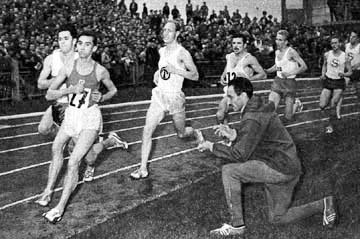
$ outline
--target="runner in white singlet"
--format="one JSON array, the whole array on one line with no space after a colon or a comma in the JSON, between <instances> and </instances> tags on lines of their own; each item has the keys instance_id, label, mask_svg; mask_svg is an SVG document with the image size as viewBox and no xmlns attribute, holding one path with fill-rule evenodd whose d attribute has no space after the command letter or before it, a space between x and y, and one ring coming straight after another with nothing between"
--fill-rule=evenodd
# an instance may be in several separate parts
<instances>
[{"instance_id":1,"label":"runner in white singlet","mask_svg":"<svg viewBox=\"0 0 360 239\"><path fill-rule=\"evenodd\" d=\"M336 107L346 86L345 79L343 78L351 76L352 72L350 63L349 59L346 55L340 48L340 38L334 35L331 39L331 45L332 49L324 54L324 62L322 68L322 74L320 78L323 82L323 89L320 96L320 102L319 104L321 111L322 118L326 118L329 117L329 124L324 131L327 133L332 133L334 129L333 128L334 123L337 118ZM329 104L330 106L329 112L327 112L326 108Z\"/></svg>"},{"instance_id":2,"label":"runner in white singlet","mask_svg":"<svg viewBox=\"0 0 360 239\"><path fill-rule=\"evenodd\" d=\"M221 84L224 85L224 96L219 105L218 111L216 113L218 124L227 123L227 117L226 117L229 107L229 100L227 96L227 85L229 82L237 77L242 77L246 78L250 80L261 80L266 78L266 75L263 69L260 65L255 57L246 51L247 43L247 37L242 34L237 34L232 36L232 44L233 52L226 55L226 65L223 73L220 79Z\"/></svg>"},{"instance_id":3,"label":"runner in white singlet","mask_svg":"<svg viewBox=\"0 0 360 239\"><path fill-rule=\"evenodd\" d=\"M152 145L152 135L156 128L167 113L171 115L179 138L194 136L198 142L202 140L201 132L190 127L185 127L185 96L182 89L184 78L195 81L197 81L199 76L195 65L189 52L176 41L180 33L180 26L178 22L174 21L168 21L165 25L162 33L165 46L159 50L160 58L158 65L159 69L154 73L154 82L157 86L152 91L151 103L147 112L145 125L142 137L141 160L140 168L131 173L130 177L134 179L141 179L149 176L147 165Z\"/></svg>"},{"instance_id":4,"label":"runner in white singlet","mask_svg":"<svg viewBox=\"0 0 360 239\"><path fill-rule=\"evenodd\" d=\"M345 81L347 87L350 81L355 88L355 94L357 97L358 102L360 99L360 45L358 36L358 32L352 31L350 35L350 42L345 45L345 51L346 55L350 62L352 71L352 75L349 77L345 77ZM341 108L342 104L343 96L342 96L339 101L336 108L337 116L338 119L341 119Z\"/></svg>"},{"instance_id":5,"label":"runner in white singlet","mask_svg":"<svg viewBox=\"0 0 360 239\"><path fill-rule=\"evenodd\" d=\"M297 90L295 76L303 72L307 69L306 63L304 61L299 55L296 50L288 46L288 41L289 33L285 30L280 30L277 32L276 41L277 50L275 53L275 64L271 68L264 70L268 73L276 72L277 76L275 78L273 83L271 87L271 91L269 95L269 101L273 101L277 110L278 106L282 97L286 98L285 99L285 110L283 122L286 123L294 121L294 103L299 106L299 109L302 108L301 103L299 99L295 99Z\"/></svg>"}]
</instances>

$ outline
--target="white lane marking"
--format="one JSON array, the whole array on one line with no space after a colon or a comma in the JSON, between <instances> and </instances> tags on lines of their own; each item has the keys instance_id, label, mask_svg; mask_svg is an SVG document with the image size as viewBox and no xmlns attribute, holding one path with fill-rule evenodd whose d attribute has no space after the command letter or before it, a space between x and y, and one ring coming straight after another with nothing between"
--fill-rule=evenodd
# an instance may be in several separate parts
<instances>
[{"instance_id":1,"label":"white lane marking","mask_svg":"<svg viewBox=\"0 0 360 239\"><path fill-rule=\"evenodd\" d=\"M100 106L100 108L104 108L104 109L117 107L132 106L145 104L149 104L151 100L146 100L144 101L129 102L114 104L112 104ZM40 116L45 112L35 112L33 113L19 114L7 116L0 116L0 120L4 120L21 118L32 117ZM204 99L218 97L220 97L224 94L220 93L222 94L217 94L198 96L189 96L185 98L191 100L194 99ZM313 78L299 78L295 79L299 82L300 81L319 81L319 78L315 77ZM256 82L260 83L265 82L271 82L274 80L272 79L268 79L264 80L256 80L252 82ZM269 90L261 90L259 91L255 91L261 93L267 93L271 91Z\"/></svg>"},{"instance_id":2,"label":"white lane marking","mask_svg":"<svg viewBox=\"0 0 360 239\"><path fill-rule=\"evenodd\" d=\"M43 162L41 163L28 166L12 170L0 173L0 177L29 169L41 166L48 164L52 161L46 161L48 162ZM323 118L319 119L301 122L287 125L286 127L290 127L289 128L306 124L323 121L330 119L328 118ZM152 138L152 140L158 140L160 139L172 137L178 135L175 133L171 133L173 134L169 134L156 137ZM353 115L360 114L360 112L352 112L354 113L350 113L342 115L344 117L352 116ZM138 141L130 142L129 141L128 145L134 145L139 144L143 141L139 140ZM200 130L204 130L212 128L215 125L199 128ZM315 109L311 109L313 110L305 110L301 112L307 112L318 111ZM228 124L235 124L241 122L239 121L235 121L230 123ZM283 114L279 114L279 116L283 116ZM115 147L111 147L107 149L111 149ZM64 158L68 160L69 157ZM234 111L232 114L236 114ZM353 104L348 104L351 105L355 105ZM349 105L345 105L343 106L347 106Z\"/></svg>"},{"instance_id":3,"label":"white lane marking","mask_svg":"<svg viewBox=\"0 0 360 239\"><path fill-rule=\"evenodd\" d=\"M141 112L145 112L147 111L147 107L146 109L133 110L123 111L118 111L110 113L104 113L103 116L112 115L118 115L132 113ZM14 128L18 127L35 125L39 124L39 121L35 122L32 122L19 124L9 125L4 125L2 128L0 125L0 129L5 129ZM200 105L207 104L215 104L219 101L205 101L207 102L203 102L186 104L186 106Z\"/></svg>"},{"instance_id":4,"label":"white lane marking","mask_svg":"<svg viewBox=\"0 0 360 239\"><path fill-rule=\"evenodd\" d=\"M94 177L94 180L100 179L108 176L140 166L140 163L136 163L138 164L135 164L124 167L114 170L108 172L103 174L98 175ZM197 147L193 147L195 148L192 148L180 151L170 154L155 158L151 160L149 160L149 163L158 161L176 156L191 152L197 149ZM41 196L41 194L36 194L36 195L20 200L14 202L0 207L0 211L17 205L20 204L33 200ZM295 127L300 125L307 124L315 122L327 120L329 118L322 118L324 119L320 119L309 121L292 124L285 126L286 127ZM342 115L344 117L360 114L360 112L355 112L351 113ZM64 188L60 187L53 190L56 192L60 191ZM85 182L83 181L79 181L77 185L83 184ZM231 123L233 124L238 123L239 121L235 122ZM214 126L210 126L203 129L212 127Z\"/></svg>"},{"instance_id":5,"label":"white lane marking","mask_svg":"<svg viewBox=\"0 0 360 239\"><path fill-rule=\"evenodd\" d=\"M53 142L51 141L52 142L47 142L39 144L32 145L16 148L4 150L0 151L0 154L11 152L19 150L24 150L26 149L38 147L51 144ZM145 127L143 126L136 126L134 127L121 129L119 130L112 130L115 132L121 132L138 129ZM185 120L190 120L201 119L210 118L214 116L215 115L212 115L208 116L204 116L198 117L188 118ZM159 125L171 124L173 122L171 121L167 121L165 122L161 122ZM304 112L318 111L321 109L313 109L311 110L307 110L301 112ZM308 102L304 102L303 104L310 104L318 102L319 101L312 101ZM350 106L355 105L358 103L354 103L350 104L345 104L342 106ZM346 97L343 99L347 99L351 97Z\"/></svg>"},{"instance_id":6,"label":"white lane marking","mask_svg":"<svg viewBox=\"0 0 360 239\"><path fill-rule=\"evenodd\" d=\"M32 132L34 133L20 134L12 136L10 136L0 137L0 140L4 140L17 138L30 136L39 135L41 135L37 132ZM145 116L141 116L139 117L129 118L117 120L109 121L104 122L103 124L110 124L122 122L131 121L140 119L144 119L147 117ZM189 113L198 112L210 110L217 109L217 107L210 107L212 108L207 108L195 110L186 111L186 113Z\"/></svg>"}]
</instances>

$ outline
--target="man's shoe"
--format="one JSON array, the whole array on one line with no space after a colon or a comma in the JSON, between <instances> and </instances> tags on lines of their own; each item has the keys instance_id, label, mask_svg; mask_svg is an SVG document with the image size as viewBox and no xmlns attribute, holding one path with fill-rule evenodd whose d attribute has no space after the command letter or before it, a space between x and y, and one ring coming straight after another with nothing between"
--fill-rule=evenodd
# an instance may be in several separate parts
<instances>
[{"instance_id":1,"label":"man's shoe","mask_svg":"<svg viewBox=\"0 0 360 239\"><path fill-rule=\"evenodd\" d=\"M148 177L149 175L150 174L146 171L147 172L142 171L139 169L136 170L130 174L130 178L136 180L144 179Z\"/></svg>"},{"instance_id":2,"label":"man's shoe","mask_svg":"<svg viewBox=\"0 0 360 239\"><path fill-rule=\"evenodd\" d=\"M230 225L225 223L223 226L217 229L210 231L210 235L225 236L239 235L238 236L244 235L245 231L245 226L235 227L234 227Z\"/></svg>"},{"instance_id":3,"label":"man's shoe","mask_svg":"<svg viewBox=\"0 0 360 239\"><path fill-rule=\"evenodd\" d=\"M41 215L47 220L47 221L53 224L55 224L61 220L62 219L62 215L60 213L58 209L54 208L49 211Z\"/></svg>"},{"instance_id":4,"label":"man's shoe","mask_svg":"<svg viewBox=\"0 0 360 239\"><path fill-rule=\"evenodd\" d=\"M205 141L205 139L202 133L199 129L194 129L194 136L196 140L196 144L197 143L199 144Z\"/></svg>"},{"instance_id":5,"label":"man's shoe","mask_svg":"<svg viewBox=\"0 0 360 239\"><path fill-rule=\"evenodd\" d=\"M329 134L333 133L334 130L332 126L330 125L325 128L325 133L327 134Z\"/></svg>"},{"instance_id":6,"label":"man's shoe","mask_svg":"<svg viewBox=\"0 0 360 239\"><path fill-rule=\"evenodd\" d=\"M88 165L87 164L86 171L85 169L83 180L86 182L90 182L94 180L94 175L95 167Z\"/></svg>"},{"instance_id":7,"label":"man's shoe","mask_svg":"<svg viewBox=\"0 0 360 239\"><path fill-rule=\"evenodd\" d=\"M110 132L108 137L109 139L113 139L114 145L114 147L120 147L118 148L128 149L128 144L125 140L121 139L119 135L114 132Z\"/></svg>"},{"instance_id":8,"label":"man's shoe","mask_svg":"<svg viewBox=\"0 0 360 239\"><path fill-rule=\"evenodd\" d=\"M51 200L51 196L53 192L53 191L49 192L43 192L39 199L35 201L35 203L43 207L49 206L47 205L49 204Z\"/></svg>"},{"instance_id":9,"label":"man's shoe","mask_svg":"<svg viewBox=\"0 0 360 239\"><path fill-rule=\"evenodd\" d=\"M335 200L333 196L329 196L324 198L324 204L323 221L323 225L330 228L333 228L336 222L337 216L336 209Z\"/></svg>"},{"instance_id":10,"label":"man's shoe","mask_svg":"<svg viewBox=\"0 0 360 239\"><path fill-rule=\"evenodd\" d=\"M303 105L300 99L298 98L296 98L294 104L294 112L300 113L300 111L301 113L303 109Z\"/></svg>"}]
</instances>

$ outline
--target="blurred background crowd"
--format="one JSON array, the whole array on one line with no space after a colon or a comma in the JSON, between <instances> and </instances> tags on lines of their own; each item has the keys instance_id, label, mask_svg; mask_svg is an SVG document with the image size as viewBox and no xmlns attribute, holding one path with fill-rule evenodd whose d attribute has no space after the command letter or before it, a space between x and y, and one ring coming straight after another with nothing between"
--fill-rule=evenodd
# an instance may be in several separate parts
<instances>
[{"instance_id":1,"label":"blurred background crowd","mask_svg":"<svg viewBox=\"0 0 360 239\"><path fill-rule=\"evenodd\" d=\"M94 58L109 69L114 81L133 81L143 79L146 75L151 76L156 68L159 57L157 49L162 46L161 33L161 27L167 19L176 19L181 23L182 31L179 40L191 53L196 63L224 60L225 54L231 52L231 33L236 32L243 32L249 36L248 51L255 55L264 67L272 66L275 47L275 34L280 28L289 30L291 37L290 42L307 62L312 70L319 70L321 56L329 47L327 39L330 35L337 34L342 35L345 41L349 32L344 33L333 28L295 24L279 20L264 10L260 16L250 18L247 12L242 12L238 9L234 12L229 12L228 7L218 12L209 9L205 1L193 3L189 0L185 8L186 16L181 16L176 6L170 6L165 2L162 9L149 9L143 4L141 13L135 0L84 0L80 1L62 0L2 0L0 7L0 72L12 71L12 61L18 63L19 71L27 71L36 77L42 67L43 59L58 47L57 38L57 29L64 23L73 23L79 31L86 30L94 30L99 33L101 41ZM349 15L338 1L328 0L333 21L345 18ZM347 4L358 1L339 1ZM358 16L353 12L354 17Z\"/></svg>"}]
</instances>

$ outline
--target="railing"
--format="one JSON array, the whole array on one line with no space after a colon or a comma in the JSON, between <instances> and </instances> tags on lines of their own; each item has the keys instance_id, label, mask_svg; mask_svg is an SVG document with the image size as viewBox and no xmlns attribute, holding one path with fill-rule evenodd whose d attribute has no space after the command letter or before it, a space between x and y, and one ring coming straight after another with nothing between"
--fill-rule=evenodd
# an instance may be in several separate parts
<instances>
[{"instance_id":1,"label":"railing","mask_svg":"<svg viewBox=\"0 0 360 239\"><path fill-rule=\"evenodd\" d=\"M46 90L39 90L37 87L37 81L38 73L33 71L28 70L16 71L16 70L12 72L0 73L0 101L7 101L11 100L20 101L27 98L41 97L45 95ZM139 64L135 62L127 64L112 64L110 71L111 78L117 88L121 88L125 87L143 85L151 87L153 84L153 74L157 69L152 68L144 64ZM185 87L205 87L216 86L223 71L225 66L225 61L200 61L196 63L199 74L199 82L187 84L185 80ZM305 59L309 69L308 69L306 73L300 75L299 77L319 76L320 70L318 66L317 59ZM262 56L258 57L260 64L266 68L274 64L274 59L271 57ZM274 75L269 75L268 78L273 78Z\"/></svg>"}]
</instances>

